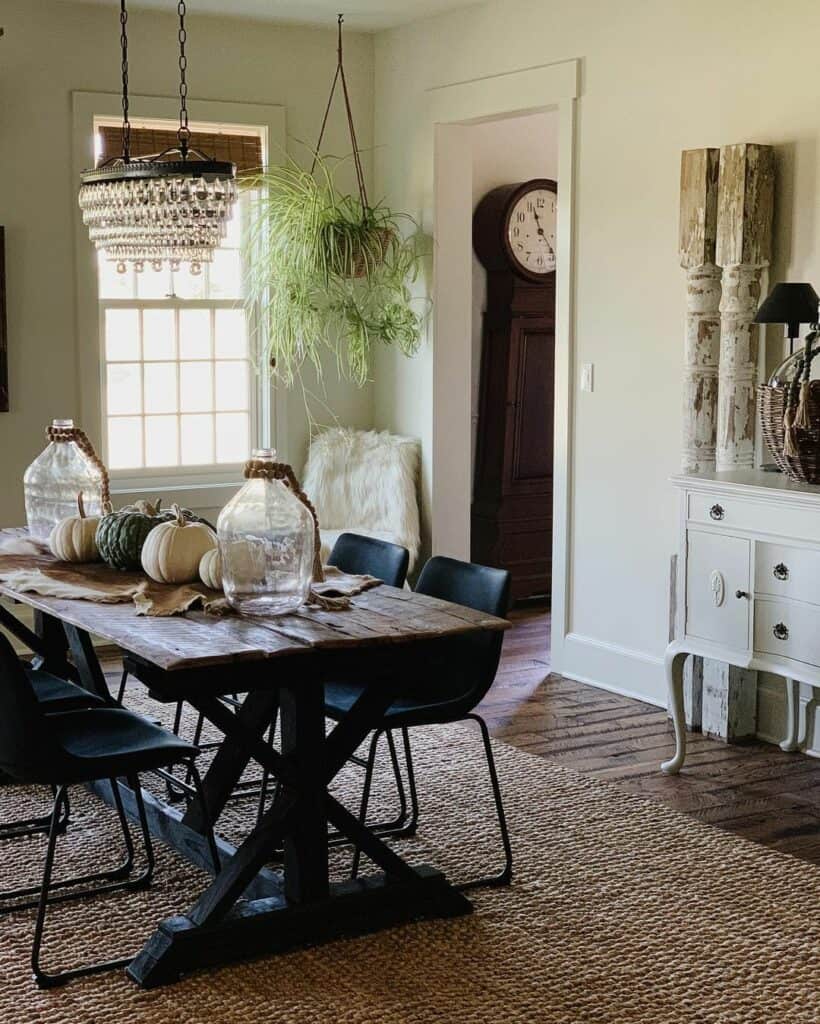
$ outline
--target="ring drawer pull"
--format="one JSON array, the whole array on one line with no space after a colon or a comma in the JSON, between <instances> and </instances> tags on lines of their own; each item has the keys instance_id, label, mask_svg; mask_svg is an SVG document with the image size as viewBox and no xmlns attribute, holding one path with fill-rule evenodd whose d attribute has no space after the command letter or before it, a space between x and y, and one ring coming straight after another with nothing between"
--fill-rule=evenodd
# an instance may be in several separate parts
<instances>
[{"instance_id":1,"label":"ring drawer pull","mask_svg":"<svg viewBox=\"0 0 820 1024\"><path fill-rule=\"evenodd\" d=\"M773 575L777 580L785 581L789 579L790 572L787 566L781 562L776 565L773 570Z\"/></svg>"},{"instance_id":2,"label":"ring drawer pull","mask_svg":"<svg viewBox=\"0 0 820 1024\"><path fill-rule=\"evenodd\" d=\"M725 509L719 504L715 504L709 509L709 514L712 519L718 521L723 520L725 516Z\"/></svg>"},{"instance_id":3,"label":"ring drawer pull","mask_svg":"<svg viewBox=\"0 0 820 1024\"><path fill-rule=\"evenodd\" d=\"M773 627L773 635L779 640L787 640L789 637L789 629L784 623L780 622Z\"/></svg>"}]
</instances>

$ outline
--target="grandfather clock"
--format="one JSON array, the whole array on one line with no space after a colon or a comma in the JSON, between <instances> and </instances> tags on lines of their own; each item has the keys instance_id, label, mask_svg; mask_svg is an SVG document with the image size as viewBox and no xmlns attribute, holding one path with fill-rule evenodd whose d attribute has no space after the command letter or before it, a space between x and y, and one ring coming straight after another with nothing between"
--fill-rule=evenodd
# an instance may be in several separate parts
<instances>
[{"instance_id":1,"label":"grandfather clock","mask_svg":"<svg viewBox=\"0 0 820 1024\"><path fill-rule=\"evenodd\" d=\"M512 576L512 599L521 600L551 593L556 239L557 184L547 178L492 189L478 204L473 219L473 248L487 272L487 301L483 324L479 408L472 510L471 558L476 562L508 569Z\"/></svg>"}]
</instances>

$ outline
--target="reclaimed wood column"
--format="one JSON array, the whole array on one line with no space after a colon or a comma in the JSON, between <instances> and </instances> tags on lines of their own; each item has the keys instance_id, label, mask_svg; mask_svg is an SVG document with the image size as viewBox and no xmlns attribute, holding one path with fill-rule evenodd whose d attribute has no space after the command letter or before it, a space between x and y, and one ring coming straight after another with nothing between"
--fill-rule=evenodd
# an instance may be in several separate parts
<instances>
[{"instance_id":1,"label":"reclaimed wood column","mask_svg":"<svg viewBox=\"0 0 820 1024\"><path fill-rule=\"evenodd\" d=\"M752 323L760 299L761 275L770 262L774 189L774 155L772 147L749 144L722 146L720 160L716 258L723 271L722 283L717 450L716 464L719 471L753 467L755 452L757 371L759 327Z\"/></svg>"},{"instance_id":2,"label":"reclaimed wood column","mask_svg":"<svg viewBox=\"0 0 820 1024\"><path fill-rule=\"evenodd\" d=\"M719 163L720 152L716 147L684 151L681 156L679 246L680 264L686 270L687 286L684 358L681 470L694 473L715 469L720 339L721 270L716 264L716 245ZM702 718L703 658L691 656L686 659L683 674L685 720L690 729L701 729Z\"/></svg>"},{"instance_id":3,"label":"reclaimed wood column","mask_svg":"<svg viewBox=\"0 0 820 1024\"><path fill-rule=\"evenodd\" d=\"M720 351L720 327L721 271L716 262L719 149L684 150L681 160L680 228L679 235L680 261L687 274L686 326L684 354L683 431L681 465L683 473L715 470L715 460L718 396L718 371Z\"/></svg>"},{"instance_id":4,"label":"reclaimed wood column","mask_svg":"<svg viewBox=\"0 0 820 1024\"><path fill-rule=\"evenodd\" d=\"M774 153L772 147L752 144L740 144L721 147L718 195L716 262L722 267L722 283L716 467L719 472L753 467L755 456L756 410L759 328L752 323L760 300L761 278L771 258L774 187ZM731 741L755 735L757 720L757 673L705 659L703 673L702 732Z\"/></svg>"}]
</instances>

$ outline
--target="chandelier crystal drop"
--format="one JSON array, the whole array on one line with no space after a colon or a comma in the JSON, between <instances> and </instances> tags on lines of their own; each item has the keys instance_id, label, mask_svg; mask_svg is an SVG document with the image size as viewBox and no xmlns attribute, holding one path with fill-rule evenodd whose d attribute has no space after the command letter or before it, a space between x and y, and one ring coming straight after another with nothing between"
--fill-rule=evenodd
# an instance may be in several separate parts
<instances>
[{"instance_id":1,"label":"chandelier crystal drop","mask_svg":"<svg viewBox=\"0 0 820 1024\"><path fill-rule=\"evenodd\" d=\"M152 156L131 158L130 149L126 0L120 1L122 68L122 155L105 161L101 166L82 172L78 203L92 243L124 273L130 263L139 273L147 264L159 271L166 262L174 270L185 262L196 275L224 240L237 196L235 164L214 160L189 145L190 135L187 107L185 1L178 0L179 27L180 113L177 147Z\"/></svg>"}]
</instances>

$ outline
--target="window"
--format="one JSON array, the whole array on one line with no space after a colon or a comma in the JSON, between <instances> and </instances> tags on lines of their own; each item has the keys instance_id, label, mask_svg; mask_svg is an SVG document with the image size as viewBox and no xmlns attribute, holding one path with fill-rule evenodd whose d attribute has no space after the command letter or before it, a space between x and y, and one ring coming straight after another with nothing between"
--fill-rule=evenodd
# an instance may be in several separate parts
<instances>
[{"instance_id":1,"label":"window","mask_svg":"<svg viewBox=\"0 0 820 1024\"><path fill-rule=\"evenodd\" d=\"M140 273L130 267L123 275L101 253L98 258L98 283L102 360L102 406L107 464L111 470L142 472L178 469L223 469L245 461L252 446L266 439L259 436L259 395L252 370L251 325L242 301L243 251L248 202L253 198L246 195L238 201L225 243L197 276L184 264L177 272L165 267L156 272L148 263Z\"/></svg>"}]
</instances>

